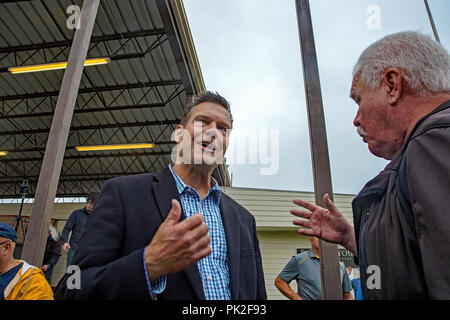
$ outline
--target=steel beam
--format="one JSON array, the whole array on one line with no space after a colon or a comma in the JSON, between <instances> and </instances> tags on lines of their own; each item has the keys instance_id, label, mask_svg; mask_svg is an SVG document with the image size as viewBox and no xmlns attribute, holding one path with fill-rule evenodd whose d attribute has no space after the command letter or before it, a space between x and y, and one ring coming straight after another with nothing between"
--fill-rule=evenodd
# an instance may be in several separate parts
<instances>
[{"instance_id":1,"label":"steel beam","mask_svg":"<svg viewBox=\"0 0 450 320\"><path fill-rule=\"evenodd\" d=\"M158 28L156 29L144 30L136 32L129 32L117 34L92 37L90 42L94 43L132 38L144 37L149 36L156 36L165 34L165 30L162 28ZM72 40L67 41L59 41L53 42L27 45L8 47L4 47L0 48L0 53L10 53L24 51L28 51L40 49L46 49L51 48L64 47L72 44Z\"/></svg>"},{"instance_id":2,"label":"steel beam","mask_svg":"<svg viewBox=\"0 0 450 320\"><path fill-rule=\"evenodd\" d=\"M182 84L182 80L169 80L167 81L161 81L141 83L120 85L106 86L89 88L85 88L79 89L78 93L80 94L101 92L128 89L133 89L164 86L178 85ZM47 92L44 92L14 95L0 96L0 101L18 100L25 99L30 99L47 97L52 96L58 96L60 91L51 91Z\"/></svg>"},{"instance_id":3,"label":"steel beam","mask_svg":"<svg viewBox=\"0 0 450 320\"><path fill-rule=\"evenodd\" d=\"M296 7L303 68L305 92L307 105L313 173L314 180L315 200L316 204L325 207L323 201L323 197L326 192L332 197L333 193L332 188L327 139L320 83L317 59L309 4L309 0L296 0ZM322 290L322 295L324 300L342 300L342 286L340 276L337 245L320 240L320 255Z\"/></svg>"},{"instance_id":4,"label":"steel beam","mask_svg":"<svg viewBox=\"0 0 450 320\"><path fill-rule=\"evenodd\" d=\"M123 172L101 173L95 173L89 174L91 173L75 174L61 174L59 181L86 181L108 179L108 178L121 176L129 174L143 174L149 172L141 171L135 172ZM23 180L24 176L11 176L11 177L3 181L0 177L0 184L7 183L9 184L18 183L20 184ZM25 176L26 179L30 182L37 182L39 177L34 175L35 176Z\"/></svg>"},{"instance_id":5,"label":"steel beam","mask_svg":"<svg viewBox=\"0 0 450 320\"><path fill-rule=\"evenodd\" d=\"M176 22L174 18L170 2L167 0L156 0L156 2L161 18L163 22L165 31L168 37L168 40L174 56L178 69L182 77L183 84L187 94L193 94L197 93L197 87L196 89L191 75L191 71L186 57L181 39L178 32Z\"/></svg>"},{"instance_id":6,"label":"steel beam","mask_svg":"<svg viewBox=\"0 0 450 320\"><path fill-rule=\"evenodd\" d=\"M111 61L129 60L134 59L143 58L150 52L161 45L167 39L165 39L161 41L157 41L161 39L159 37L158 40L152 45L144 52L129 53L123 54L115 54L109 57ZM26 61L27 61L35 54L40 50L36 50L35 53L34 53L25 60L20 63L19 65L15 65L15 67L22 66L26 66ZM49 61L45 61L41 62L42 64L47 63L52 63L65 49L58 54L58 55L54 57ZM8 73L9 71L7 67L3 67L5 68L0 68L0 73Z\"/></svg>"},{"instance_id":7,"label":"steel beam","mask_svg":"<svg viewBox=\"0 0 450 320\"><path fill-rule=\"evenodd\" d=\"M119 111L128 110L150 109L153 108L165 107L167 105L163 103L150 103L152 104L129 105L115 106L111 106L107 108L103 107L90 108L78 109L74 110L74 114L94 113L101 112ZM0 115L1 119L16 119L20 118L43 117L49 117L53 116L54 112L35 112L37 113L21 114L16 114Z\"/></svg>"},{"instance_id":8,"label":"steel beam","mask_svg":"<svg viewBox=\"0 0 450 320\"><path fill-rule=\"evenodd\" d=\"M164 155L169 155L172 153L168 151L150 151L146 152L135 152L125 153L103 154L97 154L75 155L65 156L63 160L78 160L98 158L99 159L104 158L127 157L155 156ZM7 163L38 162L42 162L43 158L41 157L31 157L33 158L19 159L0 159L0 163Z\"/></svg>"},{"instance_id":9,"label":"steel beam","mask_svg":"<svg viewBox=\"0 0 450 320\"><path fill-rule=\"evenodd\" d=\"M440 43L440 39L438 34L430 8L427 0L424 0L424 3L426 7L427 12L430 22L433 32L435 39L438 43Z\"/></svg>"},{"instance_id":10,"label":"steel beam","mask_svg":"<svg viewBox=\"0 0 450 320\"><path fill-rule=\"evenodd\" d=\"M70 52L67 67L64 74L52 123L45 153L43 160L35 194L35 199L30 217L27 234L25 240L21 258L34 265L41 265L44 253L51 213L53 210L55 197L57 192L58 184L71 122L76 99L84 67L84 63L89 45L100 0L83 1L80 19L81 28L76 30L73 41L73 45Z\"/></svg>"},{"instance_id":11,"label":"steel beam","mask_svg":"<svg viewBox=\"0 0 450 320\"><path fill-rule=\"evenodd\" d=\"M10 150L6 149L2 149L2 151L6 151L9 154L17 153L32 152L43 152L45 151L45 147L33 147L33 148L13 149ZM158 142L151 142L152 144L157 145L172 145L177 144L173 141L160 141ZM66 146L66 150L73 149L75 149L76 145L68 145L70 146ZM0 159L0 164L3 160L5 159ZM128 142L131 143L135 143L133 142Z\"/></svg>"},{"instance_id":12,"label":"steel beam","mask_svg":"<svg viewBox=\"0 0 450 320\"><path fill-rule=\"evenodd\" d=\"M69 129L72 131L95 130L101 129L122 128L136 127L149 126L155 126L171 124L179 124L180 120L178 118L174 120L148 121L142 122L125 123L99 124L83 126L73 126ZM43 129L20 130L8 131L4 131L0 132L0 136L5 136L22 135L33 134L48 133L51 129L45 128Z\"/></svg>"}]
</instances>

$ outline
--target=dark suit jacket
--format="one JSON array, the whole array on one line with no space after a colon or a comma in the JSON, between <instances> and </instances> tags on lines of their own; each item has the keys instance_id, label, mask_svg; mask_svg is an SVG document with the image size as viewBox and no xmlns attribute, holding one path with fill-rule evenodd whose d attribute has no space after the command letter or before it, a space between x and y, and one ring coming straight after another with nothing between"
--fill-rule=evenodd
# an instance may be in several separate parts
<instances>
[{"instance_id":1,"label":"dark suit jacket","mask_svg":"<svg viewBox=\"0 0 450 320\"><path fill-rule=\"evenodd\" d=\"M150 299L143 264L143 251L150 242L171 209L171 199L176 199L181 203L178 191L172 173L168 168L154 173L115 178L106 182L96 203L93 213L89 216L78 249L71 263L81 268L81 289L67 289L67 281L71 274L66 274L58 284L55 299ZM266 293L261 258L254 217L246 210L226 194L221 193L220 208L227 241L231 299L266 299ZM158 295L158 299L176 299L181 300L204 299L204 293L198 266L194 264L182 271L167 275L167 283L165 291ZM180 220L185 218L183 211Z\"/></svg>"}]
</instances>

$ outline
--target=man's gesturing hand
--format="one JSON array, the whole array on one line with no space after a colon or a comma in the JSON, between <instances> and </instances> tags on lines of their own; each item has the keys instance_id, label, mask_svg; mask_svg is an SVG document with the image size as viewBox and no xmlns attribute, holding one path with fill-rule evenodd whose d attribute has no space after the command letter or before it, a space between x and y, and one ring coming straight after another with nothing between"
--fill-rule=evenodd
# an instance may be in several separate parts
<instances>
[{"instance_id":1,"label":"man's gesturing hand","mask_svg":"<svg viewBox=\"0 0 450 320\"><path fill-rule=\"evenodd\" d=\"M299 229L298 232L305 235L317 237L329 242L337 243L342 245L351 251L356 255L356 242L353 228L339 210L338 210L330 199L328 194L324 194L324 202L328 210L314 204L298 199L294 199L292 202L310 211L291 209L289 213L305 219L294 219L293 224L308 228L306 229Z\"/></svg>"},{"instance_id":2,"label":"man's gesturing hand","mask_svg":"<svg viewBox=\"0 0 450 320\"><path fill-rule=\"evenodd\" d=\"M161 225L146 250L145 261L150 282L164 275L180 271L211 253L211 249L209 245L210 239L208 233L209 227L203 223L204 217L200 214L195 215L178 223L181 213L181 208L178 200L172 200L172 208L166 219Z\"/></svg>"}]
</instances>

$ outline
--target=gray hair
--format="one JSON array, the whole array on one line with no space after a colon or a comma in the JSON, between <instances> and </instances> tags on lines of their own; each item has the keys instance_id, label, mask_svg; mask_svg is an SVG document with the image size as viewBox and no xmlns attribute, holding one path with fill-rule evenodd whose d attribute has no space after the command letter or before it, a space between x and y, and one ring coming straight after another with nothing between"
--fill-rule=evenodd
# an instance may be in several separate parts
<instances>
[{"instance_id":1,"label":"gray hair","mask_svg":"<svg viewBox=\"0 0 450 320\"><path fill-rule=\"evenodd\" d=\"M60 235L55 226L51 224L49 225L49 229L52 239L55 241L59 241Z\"/></svg>"},{"instance_id":2,"label":"gray hair","mask_svg":"<svg viewBox=\"0 0 450 320\"><path fill-rule=\"evenodd\" d=\"M425 97L431 95L450 92L450 57L448 53L439 43L424 35L416 32L399 32L385 37L377 41L368 47L360 56L353 70L353 77L360 72L361 79L365 85L372 89L376 89L381 83L384 73L388 68L393 67L399 69L412 94Z\"/></svg>"}]
</instances>

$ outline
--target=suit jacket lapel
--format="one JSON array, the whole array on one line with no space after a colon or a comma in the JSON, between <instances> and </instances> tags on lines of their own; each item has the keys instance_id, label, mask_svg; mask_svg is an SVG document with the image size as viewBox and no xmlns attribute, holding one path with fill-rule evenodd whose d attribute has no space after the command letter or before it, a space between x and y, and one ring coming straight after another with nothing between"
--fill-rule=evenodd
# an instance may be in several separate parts
<instances>
[{"instance_id":1,"label":"suit jacket lapel","mask_svg":"<svg viewBox=\"0 0 450 320\"><path fill-rule=\"evenodd\" d=\"M221 195L220 206L223 224L226 236L228 256L228 262L230 277L230 285L231 299L239 299L239 276L240 254L240 225L237 216L238 212L226 196L222 193Z\"/></svg>"},{"instance_id":2,"label":"suit jacket lapel","mask_svg":"<svg viewBox=\"0 0 450 320\"><path fill-rule=\"evenodd\" d=\"M180 196L173 176L168 167L163 170L159 171L154 174L153 188L154 195L163 221L165 220L172 207L171 202L172 199L176 199L180 204L182 209L180 221L186 218L185 217L184 210L181 204ZM200 300L204 300L205 299L203 287L200 274L196 263L183 270L191 283L195 292Z\"/></svg>"}]
</instances>

